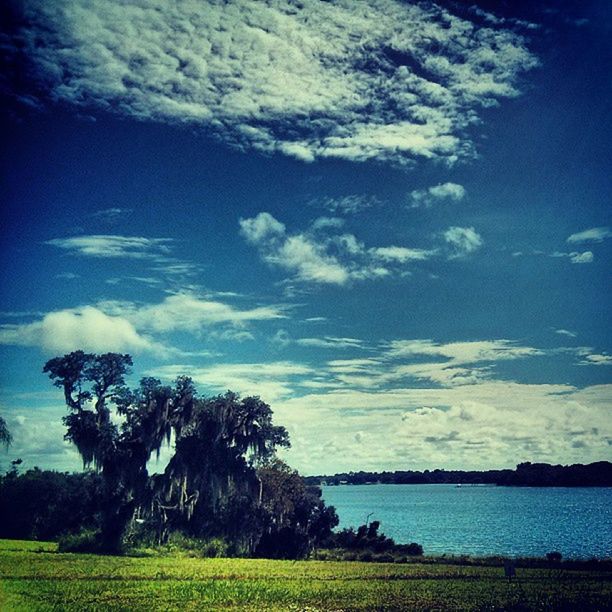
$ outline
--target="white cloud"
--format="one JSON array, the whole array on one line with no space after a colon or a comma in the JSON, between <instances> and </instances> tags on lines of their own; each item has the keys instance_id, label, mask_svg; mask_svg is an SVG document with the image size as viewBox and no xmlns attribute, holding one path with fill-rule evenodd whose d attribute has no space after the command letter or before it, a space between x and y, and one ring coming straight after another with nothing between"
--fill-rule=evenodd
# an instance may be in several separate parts
<instances>
[{"instance_id":1,"label":"white cloud","mask_svg":"<svg viewBox=\"0 0 612 612\"><path fill-rule=\"evenodd\" d=\"M328 210L332 213L353 214L380 204L380 200L376 196L363 194L352 194L350 195L335 197L329 197L318 198L310 201L309 204L313 206L317 206Z\"/></svg>"},{"instance_id":2,"label":"white cloud","mask_svg":"<svg viewBox=\"0 0 612 612\"><path fill-rule=\"evenodd\" d=\"M300 338L295 341L297 345L321 348L363 348L363 343L360 339L330 336L326 336L321 338Z\"/></svg>"},{"instance_id":3,"label":"white cloud","mask_svg":"<svg viewBox=\"0 0 612 612\"><path fill-rule=\"evenodd\" d=\"M555 251L551 252L547 252L540 250L533 250L529 253L517 252L511 254L515 257L526 255L543 256L560 259L569 259L572 264L586 264L594 262L594 255L592 251L586 251L581 253L576 251L570 252Z\"/></svg>"},{"instance_id":4,"label":"white cloud","mask_svg":"<svg viewBox=\"0 0 612 612\"><path fill-rule=\"evenodd\" d=\"M589 229L570 235L567 239L567 243L599 242L601 242L607 238L612 237L612 230L608 227L597 227Z\"/></svg>"},{"instance_id":5,"label":"white cloud","mask_svg":"<svg viewBox=\"0 0 612 612\"><path fill-rule=\"evenodd\" d=\"M471 253L479 249L483 243L481 236L475 231L473 227L466 228L454 226L445 231L443 235L446 242L451 246L453 251L451 257L461 257Z\"/></svg>"},{"instance_id":6,"label":"white cloud","mask_svg":"<svg viewBox=\"0 0 612 612\"><path fill-rule=\"evenodd\" d=\"M333 256L326 254L323 246L316 243L304 235L289 236L280 248L274 253L269 254L264 258L269 262L291 270L295 270L300 280L313 282L344 285L349 279L349 271Z\"/></svg>"},{"instance_id":7,"label":"white cloud","mask_svg":"<svg viewBox=\"0 0 612 612\"><path fill-rule=\"evenodd\" d=\"M584 356L584 360L582 363L586 365L612 365L612 356L603 354L588 354Z\"/></svg>"},{"instance_id":8,"label":"white cloud","mask_svg":"<svg viewBox=\"0 0 612 612\"><path fill-rule=\"evenodd\" d=\"M592 263L594 259L594 255L591 251L587 251L582 253L569 253L570 261L574 264L581 264Z\"/></svg>"},{"instance_id":9,"label":"white cloud","mask_svg":"<svg viewBox=\"0 0 612 612\"><path fill-rule=\"evenodd\" d=\"M557 258L567 258L574 264L583 264L592 263L594 259L594 254L590 251L586 251L582 253L578 252L564 252L556 251L551 253L550 252L550 257ZM534 251L534 254L539 255L544 254L539 251Z\"/></svg>"},{"instance_id":10,"label":"white cloud","mask_svg":"<svg viewBox=\"0 0 612 612\"><path fill-rule=\"evenodd\" d=\"M404 247L392 246L387 247L380 247L371 249L370 251L375 257L385 261L396 261L403 263L414 260L424 260L430 258L434 252L429 250L419 249L412 249Z\"/></svg>"},{"instance_id":11,"label":"white cloud","mask_svg":"<svg viewBox=\"0 0 612 612\"><path fill-rule=\"evenodd\" d=\"M278 221L270 214L266 212L261 212L256 217L248 219L240 219L240 224L241 232L246 239L253 244L257 244L265 240L268 240L284 236L285 232L285 225Z\"/></svg>"},{"instance_id":12,"label":"white cloud","mask_svg":"<svg viewBox=\"0 0 612 612\"><path fill-rule=\"evenodd\" d=\"M222 393L229 389L243 395L258 395L268 403L274 403L292 394L294 384L303 377L312 375L313 371L308 366L286 361L259 363L228 363L205 366L183 365L179 364L163 366L148 371L147 375L153 376L168 380L172 380L181 375L187 375L193 378L194 382L216 393Z\"/></svg>"},{"instance_id":13,"label":"white cloud","mask_svg":"<svg viewBox=\"0 0 612 612\"><path fill-rule=\"evenodd\" d=\"M510 340L502 339L486 341L474 341L443 343L438 343L431 340L415 339L417 340L397 340L390 343L387 355L394 357L416 356L425 355L442 357L451 360L456 364L462 364L486 361L496 361L514 359L542 355L542 350L532 347L518 345Z\"/></svg>"},{"instance_id":14,"label":"white cloud","mask_svg":"<svg viewBox=\"0 0 612 612\"><path fill-rule=\"evenodd\" d=\"M23 459L22 469L30 469L36 466L43 468L71 471L77 471L82 469L82 461L73 445L63 439L66 429L62 419L66 412L61 390L57 389L54 395L54 405L38 405L32 410L32 402L16 407L3 405L1 409L13 436L10 458L18 457ZM3 461L6 457L0 457L0 467L10 467Z\"/></svg>"},{"instance_id":15,"label":"white cloud","mask_svg":"<svg viewBox=\"0 0 612 612\"><path fill-rule=\"evenodd\" d=\"M437 202L446 201L452 201L456 202L462 200L466 194L466 190L462 185L450 182L442 184L438 184L427 189L415 190L411 192L410 197L412 203L412 207L430 207Z\"/></svg>"},{"instance_id":16,"label":"white cloud","mask_svg":"<svg viewBox=\"0 0 612 612\"><path fill-rule=\"evenodd\" d=\"M78 349L99 352L154 352L161 356L183 353L153 340L149 334L166 334L179 331L197 333L206 330L210 337L240 342L254 338L249 331L242 328L253 322L285 318L286 314L277 306L260 306L248 309L239 309L219 301L199 298L194 295L184 293L168 296L161 303L140 305L130 302L105 301L92 306L60 310L44 314L40 320L29 323L0 325L0 344L30 346L37 346L48 352L67 352ZM211 331L211 327L222 328Z\"/></svg>"},{"instance_id":17,"label":"white cloud","mask_svg":"<svg viewBox=\"0 0 612 612\"><path fill-rule=\"evenodd\" d=\"M353 280L363 280L381 278L398 271L397 267L412 261L425 260L436 254L435 250L415 249L397 246L367 248L354 235L346 233L332 233L344 224L337 218L322 217L315 220L306 232L294 234L287 234L285 225L265 211L253 218L240 220L241 234L252 244L257 247L263 260L272 265L293 272L295 280L314 283L344 285Z\"/></svg>"},{"instance_id":18,"label":"white cloud","mask_svg":"<svg viewBox=\"0 0 612 612\"><path fill-rule=\"evenodd\" d=\"M481 16L473 21L456 16L440 5L381 0L364 3L305 0L298 5L287 1L252 2L245 0L228 3L202 2L179 5L159 0L136 4L113 1L93 3L82 0L59 0L49 3L28 0L23 3L25 17L19 40L38 69L37 80L48 88L51 98L84 107L95 107L144 120L199 125L234 146L269 152L278 151L304 161L327 157L356 160L375 159L401 164L418 157L454 162L474 154L468 128L477 121L477 110L519 93L516 84L520 74L538 64L518 30L524 25L507 19L486 27Z\"/></svg>"},{"instance_id":19,"label":"white cloud","mask_svg":"<svg viewBox=\"0 0 612 612\"><path fill-rule=\"evenodd\" d=\"M612 401L612 385L601 385L579 390L569 385L523 384L511 381L486 381L478 383L442 388L407 388L375 390L337 389L316 392L275 403L275 420L289 427L292 437L292 448L286 455L293 465L306 473L324 473L344 469L404 469L408 463L413 469L440 467L460 469L484 469L494 467L511 467L520 461L581 462L601 460L608 456L612 430L609 418L609 406ZM369 434L356 445L355 434L364 430ZM329 449L335 447L333 464L329 459ZM582 448L575 447L578 440Z\"/></svg>"},{"instance_id":20,"label":"white cloud","mask_svg":"<svg viewBox=\"0 0 612 612\"><path fill-rule=\"evenodd\" d=\"M447 343L437 343L430 340L418 340L396 340L389 343L377 357L366 359L336 360L328 363L329 373L339 384L352 388L383 389L392 384L425 381L446 387L478 383L492 378L494 365L498 362L539 356L543 356L545 352L534 347L522 346L508 340L475 341Z\"/></svg>"},{"instance_id":21,"label":"white cloud","mask_svg":"<svg viewBox=\"0 0 612 612\"><path fill-rule=\"evenodd\" d=\"M97 308L89 306L81 308L57 311L46 314L40 321L18 325L0 325L0 344L28 346L38 346L47 352L64 353L79 349L96 352L134 352L151 351L166 352L163 347L137 332L134 326L125 318L118 316L109 316Z\"/></svg>"},{"instance_id":22,"label":"white cloud","mask_svg":"<svg viewBox=\"0 0 612 612\"><path fill-rule=\"evenodd\" d=\"M262 306L249 309L241 310L222 302L209 299L203 299L191 294L182 293L166 297L161 303L139 306L132 304L124 304L119 306L119 311L139 328L164 333L175 331L188 331L195 332L207 326L226 324L234 326L242 326L250 322L277 319L287 317L280 308L272 306Z\"/></svg>"},{"instance_id":23,"label":"white cloud","mask_svg":"<svg viewBox=\"0 0 612 612\"><path fill-rule=\"evenodd\" d=\"M169 277L190 277L199 272L202 267L197 264L177 259L171 255L174 240L167 238L151 238L136 236L108 235L84 235L65 238L58 238L50 240L44 243L67 251L73 254L87 257L116 259L120 258L141 260L147 263L151 271L160 272ZM111 283L116 280L111 279Z\"/></svg>"},{"instance_id":24,"label":"white cloud","mask_svg":"<svg viewBox=\"0 0 612 612\"><path fill-rule=\"evenodd\" d=\"M328 217L324 216L316 219L312 222L311 227L313 231L320 230L324 230L330 228L338 228L342 227L345 223L343 219L336 217Z\"/></svg>"},{"instance_id":25,"label":"white cloud","mask_svg":"<svg viewBox=\"0 0 612 612\"><path fill-rule=\"evenodd\" d=\"M563 329L557 329L556 328L555 333L573 338L577 337L576 333L569 330Z\"/></svg>"},{"instance_id":26,"label":"white cloud","mask_svg":"<svg viewBox=\"0 0 612 612\"><path fill-rule=\"evenodd\" d=\"M113 235L88 235L48 240L47 244L84 256L107 258L156 258L163 254L169 253L168 245L173 240L165 238L157 239L141 237Z\"/></svg>"}]
</instances>

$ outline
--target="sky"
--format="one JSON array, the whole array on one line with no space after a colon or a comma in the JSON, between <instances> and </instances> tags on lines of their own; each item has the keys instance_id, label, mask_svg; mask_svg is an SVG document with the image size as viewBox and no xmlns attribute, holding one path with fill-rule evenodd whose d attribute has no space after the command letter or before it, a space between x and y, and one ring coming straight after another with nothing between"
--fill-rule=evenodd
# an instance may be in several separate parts
<instances>
[{"instance_id":1,"label":"sky","mask_svg":"<svg viewBox=\"0 0 612 612\"><path fill-rule=\"evenodd\" d=\"M263 398L289 432L293 446L282 456L304 475L364 470L482 469L514 467L518 462L585 463L612 458L612 328L610 316L612 109L612 5L608 2L406 2L390 0L184 2L147 1L23 0L3 4L0 187L2 206L0 310L0 411L15 439L8 452L0 451L0 468L19 456L25 468L82 469L76 450L63 440L63 395L41 371L47 359L76 350L131 353L135 361L130 385L147 375L169 382L186 373L207 397L230 390Z\"/></svg>"}]
</instances>

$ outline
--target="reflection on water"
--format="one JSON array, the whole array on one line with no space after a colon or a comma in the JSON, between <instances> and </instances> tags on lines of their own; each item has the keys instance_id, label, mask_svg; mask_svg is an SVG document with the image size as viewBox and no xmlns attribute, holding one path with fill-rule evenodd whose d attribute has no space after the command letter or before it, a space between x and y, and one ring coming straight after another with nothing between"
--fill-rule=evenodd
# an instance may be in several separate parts
<instances>
[{"instance_id":1,"label":"reflection on water","mask_svg":"<svg viewBox=\"0 0 612 612\"><path fill-rule=\"evenodd\" d=\"M612 557L612 488L539 488L437 485L345 485L323 487L323 497L327 503L336 507L340 520L340 527L356 526L365 523L367 515L373 512L371 519L381 521L381 532L401 543L417 542L423 545L426 554L450 553L455 554L490 555L542 556L549 551L558 550L567 558Z\"/></svg>"}]
</instances>

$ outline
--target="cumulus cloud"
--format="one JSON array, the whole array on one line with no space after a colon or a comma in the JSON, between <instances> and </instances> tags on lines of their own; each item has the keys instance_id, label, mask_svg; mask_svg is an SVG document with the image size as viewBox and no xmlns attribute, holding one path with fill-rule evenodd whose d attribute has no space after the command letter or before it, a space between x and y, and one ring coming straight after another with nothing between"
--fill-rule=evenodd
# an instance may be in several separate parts
<instances>
[{"instance_id":1,"label":"cumulus cloud","mask_svg":"<svg viewBox=\"0 0 612 612\"><path fill-rule=\"evenodd\" d=\"M270 240L284 236L285 232L285 225L278 221L270 214L266 212L261 212L256 217L247 219L240 219L240 225L242 234L251 244L257 244L265 240Z\"/></svg>"},{"instance_id":2,"label":"cumulus cloud","mask_svg":"<svg viewBox=\"0 0 612 612\"><path fill-rule=\"evenodd\" d=\"M481 236L477 233L473 227L466 228L453 226L448 228L443 235L444 239L450 246L452 250L451 258L462 257L471 253L479 249L483 243Z\"/></svg>"},{"instance_id":3,"label":"cumulus cloud","mask_svg":"<svg viewBox=\"0 0 612 612\"><path fill-rule=\"evenodd\" d=\"M343 226L342 220L326 217L316 219L305 233L288 234L284 225L267 212L263 212L252 218L240 220L240 231L247 241L257 247L263 260L273 266L283 268L293 273L295 280L314 283L344 285L353 280L357 281L385 277L397 271L397 266L412 261L424 260L436 254L435 250L415 249L397 246L367 248L353 234L333 232Z\"/></svg>"},{"instance_id":4,"label":"cumulus cloud","mask_svg":"<svg viewBox=\"0 0 612 612\"><path fill-rule=\"evenodd\" d=\"M228 340L241 341L252 339L252 335L242 328L253 322L284 318L286 314L277 306L259 306L248 309L240 309L220 301L201 298L192 294L182 293L169 296L158 304L138 304L131 302L105 301L95 305L56 311L45 314L41 319L30 323L0 325L0 344L28 346L36 346L48 352L67 352L78 349L100 352L132 352L153 351L163 356L182 353L152 339L151 334L168 334L174 332L190 332L195 334L206 330L210 337ZM214 327L219 329L210 331Z\"/></svg>"},{"instance_id":5,"label":"cumulus cloud","mask_svg":"<svg viewBox=\"0 0 612 612\"><path fill-rule=\"evenodd\" d=\"M571 263L576 264L583 264L592 263L594 259L594 254L590 251L586 251L582 253L570 253L569 255Z\"/></svg>"},{"instance_id":6,"label":"cumulus cloud","mask_svg":"<svg viewBox=\"0 0 612 612\"><path fill-rule=\"evenodd\" d=\"M568 243L598 242L602 242L606 238L612 237L612 230L608 227L596 227L572 234L567 239Z\"/></svg>"},{"instance_id":7,"label":"cumulus cloud","mask_svg":"<svg viewBox=\"0 0 612 612\"><path fill-rule=\"evenodd\" d=\"M373 159L402 164L421 157L451 163L474 154L468 128L478 121L478 110L518 94L518 76L538 63L526 47L519 22L461 18L437 3L410 3L391 0L326 3L310 0L297 4L290 1L170 3L160 0L137 4L114 1L94 4L85 0L24 1L24 24L13 47L22 47L36 70L36 79L52 98L86 108L93 107L140 119L200 126L231 145L268 152L277 151L307 162L319 158L340 158L358 161Z\"/></svg>"},{"instance_id":8,"label":"cumulus cloud","mask_svg":"<svg viewBox=\"0 0 612 612\"><path fill-rule=\"evenodd\" d=\"M462 185L450 182L441 184L424 189L412 191L410 195L411 206L414 208L421 207L430 207L437 202L448 201L452 201L456 202L462 200L466 194L466 190Z\"/></svg>"},{"instance_id":9,"label":"cumulus cloud","mask_svg":"<svg viewBox=\"0 0 612 612\"><path fill-rule=\"evenodd\" d=\"M286 454L293 464L307 473L325 473L329 468L329 445L335 447L334 470L369 469L405 469L407 464L416 469L439 467L466 469L472 468L511 467L519 460L582 462L599 460L609 453L608 440L612 439L608 410L612 396L612 385L599 385L580 390L569 385L523 384L511 381L482 381L475 384L440 388L424 387L420 388L368 389L341 388L321 390L277 402L274 407L276 418L290 429L293 448ZM367 436L355 445L355 434L367 430ZM584 445L579 450L575 445L577 439Z\"/></svg>"},{"instance_id":10,"label":"cumulus cloud","mask_svg":"<svg viewBox=\"0 0 612 612\"><path fill-rule=\"evenodd\" d=\"M145 336L141 335L127 319L119 316L109 316L97 308L89 306L81 308L57 311L48 313L39 321L26 324L0 326L0 344L28 346L38 346L47 352L64 353L79 349L96 352L129 352L158 351L163 348Z\"/></svg>"},{"instance_id":11,"label":"cumulus cloud","mask_svg":"<svg viewBox=\"0 0 612 612\"><path fill-rule=\"evenodd\" d=\"M11 446L11 458L17 457L22 458L24 462L21 468L30 469L37 466L68 471L78 471L82 469L82 461L73 445L64 439L66 429L61 420L66 411L61 391L57 388L53 394L53 405L40 405L32 409L32 400L25 402L19 399L17 407L1 405L2 416L5 417L13 437L13 442ZM0 465L8 467L2 460L4 456L0 461Z\"/></svg>"}]
</instances>

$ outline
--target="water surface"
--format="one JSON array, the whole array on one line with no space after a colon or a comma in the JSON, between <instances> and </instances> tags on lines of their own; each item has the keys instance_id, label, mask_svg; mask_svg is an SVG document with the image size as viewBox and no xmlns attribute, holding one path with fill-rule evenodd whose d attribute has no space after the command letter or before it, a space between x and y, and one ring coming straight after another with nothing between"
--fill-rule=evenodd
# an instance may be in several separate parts
<instances>
[{"instance_id":1,"label":"water surface","mask_svg":"<svg viewBox=\"0 0 612 612\"><path fill-rule=\"evenodd\" d=\"M323 487L323 497L327 503L336 507L340 520L340 527L355 527L366 522L368 514L373 513L370 519L381 521L381 531L399 543L417 542L423 545L426 554L440 554L444 553L482 555L542 556L556 549L566 558L612 557L612 488L555 488L434 485L381 485L344 485Z\"/></svg>"}]
</instances>

